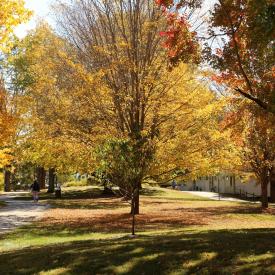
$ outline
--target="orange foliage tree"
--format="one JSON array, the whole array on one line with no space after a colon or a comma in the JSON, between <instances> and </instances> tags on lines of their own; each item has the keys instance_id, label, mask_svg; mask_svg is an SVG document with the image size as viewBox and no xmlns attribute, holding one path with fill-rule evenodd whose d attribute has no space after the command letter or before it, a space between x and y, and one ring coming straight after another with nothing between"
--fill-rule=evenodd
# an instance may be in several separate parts
<instances>
[{"instance_id":1,"label":"orange foliage tree","mask_svg":"<svg viewBox=\"0 0 275 275\"><path fill-rule=\"evenodd\" d=\"M255 103L268 112L275 113L274 64L274 33L275 25L274 21L275 9L274 3L269 0L219 0L210 12L211 16L209 21L208 32L209 36L204 37L207 46L205 50L207 61L216 69L220 72L213 80L225 84L238 94ZM189 1L173 1L157 0L156 3L162 7L168 22L168 30L162 34L167 36L167 40L165 46L169 49L168 53L173 62L178 59L184 58L186 49L197 49L195 41L196 33L188 31L191 27L183 19L182 8L187 7L192 9L201 7L202 1L197 0ZM221 40L217 43L212 42L217 38ZM217 47L213 52L213 44Z\"/></svg>"},{"instance_id":2,"label":"orange foliage tree","mask_svg":"<svg viewBox=\"0 0 275 275\"><path fill-rule=\"evenodd\" d=\"M31 14L31 12L24 7L25 1L23 0L1 0L0 5L0 54L3 54L3 52L8 52L12 46L11 37L13 33L15 27L24 22L27 21ZM12 158L11 153L9 146L12 139L15 133L15 117L10 111L8 91L7 90L4 83L2 68L0 68L1 79L0 84L0 169L7 165L9 165ZM9 188L9 180L7 182L5 179L5 188L8 192ZM8 178L10 180L9 170L8 172Z\"/></svg>"}]
</instances>

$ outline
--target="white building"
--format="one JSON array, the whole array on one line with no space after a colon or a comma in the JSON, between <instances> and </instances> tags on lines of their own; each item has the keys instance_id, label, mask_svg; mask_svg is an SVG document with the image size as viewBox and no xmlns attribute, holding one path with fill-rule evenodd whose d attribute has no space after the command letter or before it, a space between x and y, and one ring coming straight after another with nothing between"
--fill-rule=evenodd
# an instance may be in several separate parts
<instances>
[{"instance_id":1,"label":"white building","mask_svg":"<svg viewBox=\"0 0 275 275\"><path fill-rule=\"evenodd\" d=\"M192 191L196 190L199 191L210 191L222 193L227 194L240 194L245 196L250 197L256 196L257 197L261 196L261 187L259 183L257 183L256 179L252 178L247 182L242 181L240 178L233 175L218 175L216 176L211 176L201 177L196 180L192 181L186 181L179 184L181 190ZM270 196L270 188L268 185L268 196Z\"/></svg>"}]
</instances>

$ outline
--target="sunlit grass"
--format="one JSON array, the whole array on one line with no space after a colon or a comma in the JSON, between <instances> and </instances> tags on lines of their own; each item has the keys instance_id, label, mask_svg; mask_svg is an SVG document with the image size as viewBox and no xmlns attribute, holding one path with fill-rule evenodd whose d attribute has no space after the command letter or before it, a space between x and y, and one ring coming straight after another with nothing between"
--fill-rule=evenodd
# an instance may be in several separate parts
<instances>
[{"instance_id":1,"label":"sunlit grass","mask_svg":"<svg viewBox=\"0 0 275 275\"><path fill-rule=\"evenodd\" d=\"M126 234L118 234L120 233L112 234L96 232L87 232L71 231L67 229L57 229L56 231L47 229L32 227L34 226L25 226L27 227L20 228L9 234L8 234L1 238L0 234L0 252L22 249L27 247L44 246L55 244L67 243L75 241L96 240L107 240L113 238L120 238Z\"/></svg>"},{"instance_id":2,"label":"sunlit grass","mask_svg":"<svg viewBox=\"0 0 275 275\"><path fill-rule=\"evenodd\" d=\"M156 198L156 199L160 198L167 199L175 200L194 201L211 201L210 199L202 197L187 193L181 192L177 190L168 189L159 187L154 187L146 186L146 188L140 192L145 195L147 194L152 198Z\"/></svg>"},{"instance_id":3,"label":"sunlit grass","mask_svg":"<svg viewBox=\"0 0 275 275\"><path fill-rule=\"evenodd\" d=\"M54 275L69 274L70 269L68 268L60 267L62 268L57 268L49 270L44 270L39 272L38 274L41 275Z\"/></svg>"},{"instance_id":4,"label":"sunlit grass","mask_svg":"<svg viewBox=\"0 0 275 275\"><path fill-rule=\"evenodd\" d=\"M65 231L48 232L40 228L35 234L24 235L18 231L14 236L8 235L7 241L15 241L17 235L23 237L21 244L2 251L0 258L0 266L2 273L9 269L4 260L9 259L14 271L24 270L25 274L70 274L92 274L107 274L188 274L192 273L201 274L220 274L221 269L225 275L234 273L241 274L273 274L275 261L275 251L272 241L274 239L275 229L251 230L195 230L187 229L167 231L141 232L134 240L125 234L120 235L112 234L90 234ZM40 235L51 234L46 242L45 236L41 237L39 241L35 239ZM37 261L32 262L34 255L38 257ZM21 246L25 242L31 246ZM25 228L26 231L31 229Z\"/></svg>"},{"instance_id":5,"label":"sunlit grass","mask_svg":"<svg viewBox=\"0 0 275 275\"><path fill-rule=\"evenodd\" d=\"M254 204L244 204L233 202L206 200L200 197L172 190L155 187L147 187L142 190L141 201L141 214L137 216L137 238L130 238L131 217L129 213L130 206L117 197L101 197L102 189L97 187L63 188L63 200L57 200L44 193L42 203L51 203L53 208L47 211L45 220L34 224L17 229L8 234L0 235L0 269L3 274L178 274L220 274L221 270L225 274L273 274L275 270L275 216L270 213L262 213L260 208ZM33 262L34 255L39 259Z\"/></svg>"}]
</instances>

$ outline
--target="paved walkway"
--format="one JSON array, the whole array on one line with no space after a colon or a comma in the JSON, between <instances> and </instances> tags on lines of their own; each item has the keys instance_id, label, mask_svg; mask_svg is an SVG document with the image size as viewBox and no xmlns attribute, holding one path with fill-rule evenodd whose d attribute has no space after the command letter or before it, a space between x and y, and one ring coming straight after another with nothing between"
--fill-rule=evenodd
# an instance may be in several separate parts
<instances>
[{"instance_id":1,"label":"paved walkway","mask_svg":"<svg viewBox=\"0 0 275 275\"><path fill-rule=\"evenodd\" d=\"M14 198L19 196L23 194L27 194L29 192L12 192L10 193L6 193L0 196L0 201L3 201L7 204L3 207L0 207L0 234L9 231L14 228L23 225L27 224L42 217L44 212L49 206L45 204L35 203L32 201L14 200Z\"/></svg>"},{"instance_id":2,"label":"paved walkway","mask_svg":"<svg viewBox=\"0 0 275 275\"><path fill-rule=\"evenodd\" d=\"M215 200L230 201L238 202L242 202L251 203L251 201L244 200L232 197L225 196L221 195L219 197L219 194L214 192L196 191L181 191L183 192L199 196L206 198L207 198Z\"/></svg>"}]
</instances>

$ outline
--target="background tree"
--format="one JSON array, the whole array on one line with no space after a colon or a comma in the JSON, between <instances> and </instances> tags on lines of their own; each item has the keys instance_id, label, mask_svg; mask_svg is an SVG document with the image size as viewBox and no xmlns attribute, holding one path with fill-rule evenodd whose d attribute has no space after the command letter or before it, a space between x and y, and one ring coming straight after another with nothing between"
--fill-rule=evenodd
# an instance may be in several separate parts
<instances>
[{"instance_id":1,"label":"background tree","mask_svg":"<svg viewBox=\"0 0 275 275\"><path fill-rule=\"evenodd\" d=\"M15 132L15 118L10 111L8 105L8 96L6 88L5 89L3 80L1 80L0 85L0 168L2 168L10 163L10 162L12 158L11 154L11 150L9 147Z\"/></svg>"},{"instance_id":2,"label":"background tree","mask_svg":"<svg viewBox=\"0 0 275 275\"><path fill-rule=\"evenodd\" d=\"M238 153L242 161L240 166L236 168L237 173L249 175L257 179L257 183L261 186L262 194L262 205L265 209L268 205L267 188L269 184L272 197L272 174L274 166L274 140L275 136L274 121L274 117L272 113L268 113L260 108L251 108L251 104L245 101L241 102L235 101L232 105L232 99L229 98L226 113L223 122L223 126L231 132L231 141L239 148Z\"/></svg>"},{"instance_id":3,"label":"background tree","mask_svg":"<svg viewBox=\"0 0 275 275\"><path fill-rule=\"evenodd\" d=\"M267 122L265 117L261 117L257 119L252 118L249 129L247 129L246 137L245 141L244 156L246 161L248 161L254 172L261 186L262 194L262 207L267 209L268 205L268 185L271 184L271 173L273 165L275 158L275 132L269 127L267 127Z\"/></svg>"},{"instance_id":4,"label":"background tree","mask_svg":"<svg viewBox=\"0 0 275 275\"><path fill-rule=\"evenodd\" d=\"M21 0L16 1L14 0L3 0L0 4L0 53L6 52L10 50L12 45L11 38L13 32L15 27L20 24L28 20L31 14L24 6L25 1ZM11 151L8 145L9 145L14 134L15 118L11 112L10 103L10 98L8 92L4 83L3 74L2 68L0 68L1 79L0 84L0 168L4 167L9 165L12 158L10 153ZM10 173L10 169L6 169L4 182L6 191L9 191L10 187L9 186L11 177Z\"/></svg>"},{"instance_id":5,"label":"background tree","mask_svg":"<svg viewBox=\"0 0 275 275\"><path fill-rule=\"evenodd\" d=\"M208 35L202 34L202 41L206 41L204 50L206 59L218 73L211 79L220 85L222 90L229 89L233 95L232 102L236 107L241 107L237 116L241 116L244 111L249 109L254 115L257 121L259 108L274 115L265 115L272 121L274 120L275 104L274 73L274 17L275 7L273 2L268 0L254 1L240 1L218 0L210 12L210 17L208 29ZM170 25L172 26L180 15L187 7L200 9L205 1L156 1L158 5L163 6L166 15L178 11L178 16L174 16ZM181 51L177 48L182 46L178 43L170 43L168 46L171 52L177 50L176 60L181 58ZM271 194L275 194L275 168L271 168ZM172 40L177 41L178 32L174 32L172 35L177 37ZM240 103L243 99L247 99L247 104ZM274 127L269 122L271 132ZM275 200L275 196L271 200Z\"/></svg>"},{"instance_id":6,"label":"background tree","mask_svg":"<svg viewBox=\"0 0 275 275\"><path fill-rule=\"evenodd\" d=\"M0 82L0 169L3 170L4 176L4 189L7 193L11 188L11 181L12 177L11 172L12 168L11 165L13 158L13 150L11 147L16 131L16 118L12 112L11 107L9 103L9 96L6 88L4 85L3 79Z\"/></svg>"},{"instance_id":7,"label":"background tree","mask_svg":"<svg viewBox=\"0 0 275 275\"><path fill-rule=\"evenodd\" d=\"M92 162L83 156L89 156L89 151L87 143L82 144L74 139L74 136L78 136L77 131L73 132L67 127L61 127L60 121L63 117L62 123L66 125L66 121L64 117L71 118L76 108L74 102L68 100L67 94L62 91L70 85L72 81L66 86L60 85L65 83L64 76L64 59L60 58L64 45L61 39L57 38L46 24L41 23L36 30L27 35L22 41L18 41L16 46L8 57L6 67L10 74L11 83L10 87L14 92L13 106L16 106L17 118L17 134L14 149L17 163L31 163L35 166L51 170L69 172L77 170L82 171ZM53 192L54 186L50 185L50 191ZM72 75L66 75L69 81Z\"/></svg>"},{"instance_id":8,"label":"background tree","mask_svg":"<svg viewBox=\"0 0 275 275\"><path fill-rule=\"evenodd\" d=\"M275 113L274 70L274 55L273 36L275 28L274 18L275 14L275 4L268 0L252 1L231 1L221 0L215 6L211 14L209 34L212 38L219 37L224 37L220 47L210 54L209 59L214 68L219 70L220 74L214 79L232 88L240 95L253 102L268 112ZM213 50L208 48L209 53Z\"/></svg>"},{"instance_id":9,"label":"background tree","mask_svg":"<svg viewBox=\"0 0 275 275\"><path fill-rule=\"evenodd\" d=\"M260 117L264 116L271 121L269 122L262 118L264 128L269 127L268 132L274 132L275 95L274 82L274 39L273 35L275 26L274 20L275 7L273 1L227 1L223 0L218 2L215 6L211 14L211 23L209 29L209 34L212 39L222 38L220 45L214 52L208 47L208 58L213 67L220 72L213 79L218 83L229 88L235 95L232 100L236 106L241 106L245 108L239 109L240 115L245 110L249 110L254 116L251 120L259 120L259 108L264 110L267 114L261 114ZM254 130L259 134L266 133L257 126ZM275 188L275 182L271 181L271 192L273 195ZM238 104L244 98L248 100L248 104ZM272 153L273 147L270 143L269 154ZM275 173L275 169L273 166L271 173ZM260 140L265 140L265 134ZM269 178L273 179L274 175Z\"/></svg>"},{"instance_id":10,"label":"background tree","mask_svg":"<svg viewBox=\"0 0 275 275\"><path fill-rule=\"evenodd\" d=\"M208 29L208 35L203 35L202 39L206 42L205 52L207 53L207 59L213 67L221 73L214 79L225 84L232 89L232 91L253 102L268 112L275 113L274 71L274 51L273 42L275 6L273 2L269 0L244 0L240 1L220 0L215 3L214 7L210 12L210 17ZM167 31L166 33L169 52L175 52L173 60L179 60L184 57L184 50L186 46L182 44L180 39L181 33L187 28L191 29L195 27L187 23L182 25L178 30L174 27L183 15L188 9L201 9L203 1L156 1L156 3L164 8L164 13L167 17L171 32ZM193 32L193 41L196 37L196 33Z\"/></svg>"},{"instance_id":11,"label":"background tree","mask_svg":"<svg viewBox=\"0 0 275 275\"><path fill-rule=\"evenodd\" d=\"M185 95L181 95L185 101L185 107L174 114L171 123L166 123L161 127L160 142L158 143L156 171L156 175L160 175L161 181L166 181L175 178L186 180L195 180L199 177L221 173L233 173L237 167L241 165L241 160L239 156L239 148L235 143L231 141L231 130L223 128L223 121L226 111L227 102L219 98L212 92L200 83L193 82L189 84ZM189 89L196 83L197 86L192 93Z\"/></svg>"}]
</instances>

